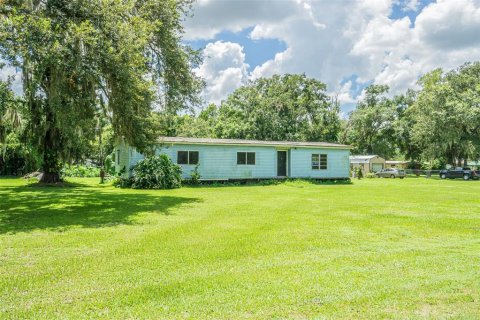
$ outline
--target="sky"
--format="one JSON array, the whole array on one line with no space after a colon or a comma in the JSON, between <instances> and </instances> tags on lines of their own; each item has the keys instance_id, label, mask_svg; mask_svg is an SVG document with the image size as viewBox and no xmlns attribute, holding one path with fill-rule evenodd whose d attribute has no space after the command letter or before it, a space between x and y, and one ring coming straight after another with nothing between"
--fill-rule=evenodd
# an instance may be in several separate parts
<instances>
[{"instance_id":1,"label":"sky","mask_svg":"<svg viewBox=\"0 0 480 320\"><path fill-rule=\"evenodd\" d=\"M219 103L238 87L250 80L275 74L302 73L326 83L329 94L338 96L344 114L353 109L368 84L386 84L391 87L390 95L403 93L408 88L417 88L417 81L420 76L436 68L453 69L468 61L480 61L480 0L240 0L197 0L193 8L193 17L186 18L184 41L196 49L202 50L205 61L194 71L206 80L206 87L202 94L206 102Z\"/></svg>"},{"instance_id":2,"label":"sky","mask_svg":"<svg viewBox=\"0 0 480 320\"><path fill-rule=\"evenodd\" d=\"M201 93L206 103L219 103L237 88L251 80L276 74L295 73L304 73L327 84L328 94L337 96L341 103L342 115L346 115L362 97L365 87L373 83L390 85L390 95L403 93L408 88L417 88L417 81L420 76L436 68L453 69L468 61L480 61L480 0L245 0L197 0L193 7L193 16L185 18L184 42L203 52L204 60L194 71L206 81L206 89ZM20 75L17 70L7 67L0 71L0 78L4 79L9 75L17 75L13 84L15 91L21 91Z\"/></svg>"}]
</instances>

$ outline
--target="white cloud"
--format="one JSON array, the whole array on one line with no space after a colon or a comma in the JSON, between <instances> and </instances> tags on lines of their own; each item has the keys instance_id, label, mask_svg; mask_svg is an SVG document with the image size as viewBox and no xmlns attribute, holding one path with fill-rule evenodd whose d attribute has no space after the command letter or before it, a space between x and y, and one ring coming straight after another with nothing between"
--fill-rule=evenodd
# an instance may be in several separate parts
<instances>
[{"instance_id":1,"label":"white cloud","mask_svg":"<svg viewBox=\"0 0 480 320\"><path fill-rule=\"evenodd\" d=\"M418 65L408 58L399 56L391 52L384 60L384 68L375 76L374 81L376 83L388 85L392 94L399 94L405 91L406 88L417 88L417 76L421 74L421 71Z\"/></svg>"},{"instance_id":2,"label":"white cloud","mask_svg":"<svg viewBox=\"0 0 480 320\"><path fill-rule=\"evenodd\" d=\"M203 52L204 56L204 61L198 68L194 70L197 75L205 79L208 85L204 92L205 98L210 102L218 103L229 94L244 83L247 79L247 70L249 66L245 62L245 55L242 48L239 44L228 42L217 41L217 42L208 44Z\"/></svg>"},{"instance_id":3,"label":"white cloud","mask_svg":"<svg viewBox=\"0 0 480 320\"><path fill-rule=\"evenodd\" d=\"M283 20L296 13L299 9L298 5L292 0L281 1L269 0L200 0L195 3L193 12L194 16L193 19L187 19L185 23L185 40L204 39L213 39L215 35L223 31L230 31L237 32L261 22L273 23L279 20Z\"/></svg>"},{"instance_id":4,"label":"white cloud","mask_svg":"<svg viewBox=\"0 0 480 320\"><path fill-rule=\"evenodd\" d=\"M417 18L415 30L416 34L421 41L435 49L446 50L457 50L480 45L480 1L476 0L437 0L439 1L424 8Z\"/></svg>"},{"instance_id":5,"label":"white cloud","mask_svg":"<svg viewBox=\"0 0 480 320\"><path fill-rule=\"evenodd\" d=\"M276 54L274 59L270 60L259 66L255 67L255 69L251 72L250 77L252 80L262 77L267 77L271 76L275 74L281 74L286 68L283 63L287 63L291 58L291 48L284 51Z\"/></svg>"},{"instance_id":6,"label":"white cloud","mask_svg":"<svg viewBox=\"0 0 480 320\"><path fill-rule=\"evenodd\" d=\"M351 79L342 85L339 91L336 95L336 96L338 100L341 104L352 103L356 103L356 98L352 97L351 92L353 83Z\"/></svg>"}]
</instances>

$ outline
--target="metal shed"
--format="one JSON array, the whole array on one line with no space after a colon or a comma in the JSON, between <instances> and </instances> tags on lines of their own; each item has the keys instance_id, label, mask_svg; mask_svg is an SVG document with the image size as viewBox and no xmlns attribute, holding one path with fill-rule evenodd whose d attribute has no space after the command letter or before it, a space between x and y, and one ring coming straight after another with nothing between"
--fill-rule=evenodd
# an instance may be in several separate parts
<instances>
[{"instance_id":1,"label":"metal shed","mask_svg":"<svg viewBox=\"0 0 480 320\"><path fill-rule=\"evenodd\" d=\"M386 160L376 155L354 155L350 157L350 167L353 171L354 168L361 168L363 173L363 174L367 174L371 172L375 173L385 168L386 164Z\"/></svg>"}]
</instances>

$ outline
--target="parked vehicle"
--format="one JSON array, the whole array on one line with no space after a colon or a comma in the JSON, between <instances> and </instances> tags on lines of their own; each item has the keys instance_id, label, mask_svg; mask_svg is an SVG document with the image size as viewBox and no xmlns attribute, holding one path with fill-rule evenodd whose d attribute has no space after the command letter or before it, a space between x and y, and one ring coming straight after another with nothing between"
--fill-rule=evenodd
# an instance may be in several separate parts
<instances>
[{"instance_id":1,"label":"parked vehicle","mask_svg":"<svg viewBox=\"0 0 480 320\"><path fill-rule=\"evenodd\" d=\"M386 168L388 169L383 169L375 173L376 176L380 178L397 178L397 177L401 179L405 178L406 175L405 170L398 169L394 168Z\"/></svg>"},{"instance_id":2,"label":"parked vehicle","mask_svg":"<svg viewBox=\"0 0 480 320\"><path fill-rule=\"evenodd\" d=\"M476 180L480 179L478 173L474 170L469 169L471 168L466 168L456 167L458 168L454 168L446 170L441 170L439 174L440 178L443 179L450 179L461 178L465 180Z\"/></svg>"}]
</instances>

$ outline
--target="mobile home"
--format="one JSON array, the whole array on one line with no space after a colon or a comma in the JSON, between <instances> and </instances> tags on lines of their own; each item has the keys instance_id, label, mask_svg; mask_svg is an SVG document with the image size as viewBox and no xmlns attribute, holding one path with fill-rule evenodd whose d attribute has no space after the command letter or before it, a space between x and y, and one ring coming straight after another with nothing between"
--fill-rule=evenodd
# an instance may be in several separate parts
<instances>
[{"instance_id":1,"label":"mobile home","mask_svg":"<svg viewBox=\"0 0 480 320\"><path fill-rule=\"evenodd\" d=\"M293 178L340 179L349 179L349 155L351 147L346 145L322 142L299 142L228 139L195 138L177 137L161 137L158 142L156 154L167 154L175 164L182 166L183 178L188 179L197 166L202 180L231 180L250 179ZM129 176L131 167L145 157L132 147L122 143L115 147L115 162L117 172L123 171L125 176Z\"/></svg>"}]
</instances>

